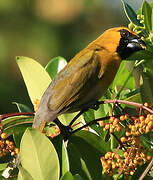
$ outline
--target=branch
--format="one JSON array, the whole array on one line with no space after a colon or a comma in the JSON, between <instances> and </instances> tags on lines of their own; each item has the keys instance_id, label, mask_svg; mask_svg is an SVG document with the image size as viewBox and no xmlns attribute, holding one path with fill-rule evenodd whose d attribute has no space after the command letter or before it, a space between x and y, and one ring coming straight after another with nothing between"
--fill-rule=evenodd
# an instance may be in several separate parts
<instances>
[{"instance_id":1,"label":"branch","mask_svg":"<svg viewBox=\"0 0 153 180\"><path fill-rule=\"evenodd\" d=\"M132 102L124 100L120 100L114 99L116 100L108 100L100 101L99 104L108 104L113 103L113 104L117 103L129 105L134 106L138 108L143 109L147 111L152 114L153 114L153 110L147 107L142 104L134 102Z\"/></svg>"}]
</instances>

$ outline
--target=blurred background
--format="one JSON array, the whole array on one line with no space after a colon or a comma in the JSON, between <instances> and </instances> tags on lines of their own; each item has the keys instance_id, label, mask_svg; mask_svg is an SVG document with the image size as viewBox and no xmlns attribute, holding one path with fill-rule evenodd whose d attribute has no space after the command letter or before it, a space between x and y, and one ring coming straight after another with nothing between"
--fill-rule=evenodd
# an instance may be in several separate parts
<instances>
[{"instance_id":1,"label":"blurred background","mask_svg":"<svg viewBox=\"0 0 153 180\"><path fill-rule=\"evenodd\" d=\"M127 26L128 22L123 10L122 5L120 0L47 0L0 0L0 114L14 112L18 111L17 110L16 106L11 103L16 102L28 105L28 106L33 107L28 96L22 77L15 60L15 56L27 56L36 60L44 66L46 65L51 58L58 56L62 56L69 61L73 56L102 33L106 29L117 26ZM142 0L127 0L126 2L132 6L136 12L141 6Z\"/></svg>"}]
</instances>

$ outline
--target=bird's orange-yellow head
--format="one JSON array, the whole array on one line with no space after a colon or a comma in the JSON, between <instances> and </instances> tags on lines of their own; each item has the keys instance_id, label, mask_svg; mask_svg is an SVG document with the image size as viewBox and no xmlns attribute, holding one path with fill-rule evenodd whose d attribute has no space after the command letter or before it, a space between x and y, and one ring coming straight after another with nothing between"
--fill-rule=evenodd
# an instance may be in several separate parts
<instances>
[{"instance_id":1,"label":"bird's orange-yellow head","mask_svg":"<svg viewBox=\"0 0 153 180\"><path fill-rule=\"evenodd\" d=\"M141 40L140 35L139 37L136 33L125 27L119 27L115 28L112 28L105 31L101 36L97 38L94 42L95 43L99 46L101 46L109 51L113 53L116 52L120 55L121 59L124 59L128 57L133 53L137 51L146 49L146 45L144 41Z\"/></svg>"}]
</instances>

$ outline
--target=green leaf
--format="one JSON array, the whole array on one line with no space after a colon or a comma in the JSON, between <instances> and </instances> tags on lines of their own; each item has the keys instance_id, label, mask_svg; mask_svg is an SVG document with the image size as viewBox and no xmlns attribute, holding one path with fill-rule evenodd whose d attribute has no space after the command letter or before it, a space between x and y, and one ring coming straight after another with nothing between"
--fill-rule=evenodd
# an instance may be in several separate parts
<instances>
[{"instance_id":1,"label":"green leaf","mask_svg":"<svg viewBox=\"0 0 153 180\"><path fill-rule=\"evenodd\" d=\"M122 2L125 13L130 22L134 23L135 25L143 27L143 26L137 18L137 15L136 14L130 5L124 2L124 0L121 0L121 2Z\"/></svg>"},{"instance_id":2,"label":"green leaf","mask_svg":"<svg viewBox=\"0 0 153 180\"><path fill-rule=\"evenodd\" d=\"M72 177L71 171L70 173L69 171L65 173L63 177L62 175L62 178L59 180L74 180L73 175Z\"/></svg>"},{"instance_id":3,"label":"green leaf","mask_svg":"<svg viewBox=\"0 0 153 180\"><path fill-rule=\"evenodd\" d=\"M121 86L121 88L126 81L126 83L124 87L133 90L131 89L135 89L135 80L131 73L132 72L129 72L133 67L125 61L124 60L121 64L119 69L116 75L111 87L112 87L114 90L115 86Z\"/></svg>"},{"instance_id":4,"label":"green leaf","mask_svg":"<svg viewBox=\"0 0 153 180\"><path fill-rule=\"evenodd\" d=\"M51 79L49 75L45 70L39 63L32 59L31 58L19 56L19 57L15 58L17 59L17 63L19 67L26 85L30 98L33 104L35 104L34 103L36 99L40 100L43 94L49 85L51 81Z\"/></svg>"},{"instance_id":5,"label":"green leaf","mask_svg":"<svg viewBox=\"0 0 153 180\"><path fill-rule=\"evenodd\" d=\"M74 178L74 180L83 180L81 176L78 174L77 174L73 176Z\"/></svg>"},{"instance_id":6,"label":"green leaf","mask_svg":"<svg viewBox=\"0 0 153 180\"><path fill-rule=\"evenodd\" d=\"M76 133L75 132L75 137L78 137L76 138L81 139L87 143L94 148L97 152L97 153L101 155L101 154L103 155L108 151L110 150L109 145L109 143L107 143L100 137L95 134L88 131L82 130L80 131Z\"/></svg>"},{"instance_id":7,"label":"green leaf","mask_svg":"<svg viewBox=\"0 0 153 180\"><path fill-rule=\"evenodd\" d=\"M8 134L8 136L16 132L18 133L19 132L23 132L25 129L26 128L30 126L31 126L31 125L33 121L33 117L29 116L12 116L14 117L10 117L3 120L3 127L4 131Z\"/></svg>"},{"instance_id":8,"label":"green leaf","mask_svg":"<svg viewBox=\"0 0 153 180\"><path fill-rule=\"evenodd\" d=\"M131 61L140 60L144 60L142 59L147 60L151 60L149 61L153 60L153 52L146 50L145 51L143 50L141 51L137 51L139 52L134 53L130 56L127 58L126 57L126 61Z\"/></svg>"},{"instance_id":9,"label":"green leaf","mask_svg":"<svg viewBox=\"0 0 153 180\"><path fill-rule=\"evenodd\" d=\"M123 100L134 102L141 103L142 103L141 96L140 92L139 94L138 92L137 94L135 94Z\"/></svg>"},{"instance_id":10,"label":"green leaf","mask_svg":"<svg viewBox=\"0 0 153 180\"><path fill-rule=\"evenodd\" d=\"M63 57L57 56L59 57L56 57L50 60L48 64L47 64L45 68L46 70L49 74L52 79L53 79L58 72L64 68L67 63L67 62Z\"/></svg>"},{"instance_id":11,"label":"green leaf","mask_svg":"<svg viewBox=\"0 0 153 180\"><path fill-rule=\"evenodd\" d=\"M102 166L100 161L100 157L108 150L106 143L104 145L102 142L100 137L90 132L85 131L81 131L76 133L72 136L69 139L68 146L67 146L69 157L70 166L70 170L72 173L73 174L79 174L83 179L90 180L97 180L102 179Z\"/></svg>"},{"instance_id":12,"label":"green leaf","mask_svg":"<svg viewBox=\"0 0 153 180\"><path fill-rule=\"evenodd\" d=\"M144 104L146 102L151 103L153 99L153 76L147 73L143 72L142 75L142 80L143 82L141 86L140 85L141 97Z\"/></svg>"},{"instance_id":13,"label":"green leaf","mask_svg":"<svg viewBox=\"0 0 153 180\"><path fill-rule=\"evenodd\" d=\"M63 176L68 170L69 172L69 162L66 146L62 136L60 135L52 139L51 140L58 154L59 159L60 163L60 175Z\"/></svg>"},{"instance_id":14,"label":"green leaf","mask_svg":"<svg viewBox=\"0 0 153 180\"><path fill-rule=\"evenodd\" d=\"M21 165L30 173L34 180L38 180L39 179L44 180L53 179L58 180L59 178L59 170L60 172L59 166L59 162L57 154L55 149L53 145L45 135L38 131L34 129L28 128L25 132L22 138L20 148L20 153Z\"/></svg>"},{"instance_id":15,"label":"green leaf","mask_svg":"<svg viewBox=\"0 0 153 180\"><path fill-rule=\"evenodd\" d=\"M144 1L143 4L142 9L142 13L144 16L144 22L145 26L148 31L152 31L153 29L153 10L150 5L147 1Z\"/></svg>"},{"instance_id":16,"label":"green leaf","mask_svg":"<svg viewBox=\"0 0 153 180\"><path fill-rule=\"evenodd\" d=\"M29 173L21 166L17 167L19 168L19 172L17 180L33 180L33 179Z\"/></svg>"},{"instance_id":17,"label":"green leaf","mask_svg":"<svg viewBox=\"0 0 153 180\"><path fill-rule=\"evenodd\" d=\"M92 109L89 109L88 111L84 113L84 119L86 123L90 123L89 122L94 120L95 118L95 113L97 112ZM101 132L103 132L101 127L99 126L96 125L98 124L94 124L90 126L93 130L94 130L101 136L104 134ZM101 117L103 117L102 115Z\"/></svg>"},{"instance_id":18,"label":"green leaf","mask_svg":"<svg viewBox=\"0 0 153 180\"><path fill-rule=\"evenodd\" d=\"M23 104L15 102L12 103L15 104L17 107L20 113L21 112L32 112L32 110L27 106Z\"/></svg>"},{"instance_id":19,"label":"green leaf","mask_svg":"<svg viewBox=\"0 0 153 180\"><path fill-rule=\"evenodd\" d=\"M9 164L7 163L1 163L0 166L0 171L4 170L7 166Z\"/></svg>"}]
</instances>

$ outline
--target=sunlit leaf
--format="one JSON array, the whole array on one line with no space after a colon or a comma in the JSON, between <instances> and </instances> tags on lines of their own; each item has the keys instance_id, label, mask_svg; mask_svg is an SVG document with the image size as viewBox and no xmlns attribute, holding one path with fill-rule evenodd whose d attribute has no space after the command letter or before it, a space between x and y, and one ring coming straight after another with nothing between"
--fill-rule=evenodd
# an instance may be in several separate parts
<instances>
[{"instance_id":1,"label":"sunlit leaf","mask_svg":"<svg viewBox=\"0 0 153 180\"><path fill-rule=\"evenodd\" d=\"M17 63L19 67L26 85L30 98L33 104L35 104L34 103L36 99L40 100L43 94L47 88L51 81L51 79L49 75L41 65L36 61L30 58L26 57L19 56L15 59L17 59Z\"/></svg>"},{"instance_id":2,"label":"sunlit leaf","mask_svg":"<svg viewBox=\"0 0 153 180\"><path fill-rule=\"evenodd\" d=\"M33 179L29 173L21 166L19 166L19 172L17 180L33 180Z\"/></svg>"},{"instance_id":3,"label":"sunlit leaf","mask_svg":"<svg viewBox=\"0 0 153 180\"><path fill-rule=\"evenodd\" d=\"M56 151L54 147L47 137L45 135L38 131L37 130L28 128L25 132L22 138L20 148L20 153L21 165L30 173L33 178L34 179L39 179L43 180L52 179L59 179L59 170L60 172L59 166L59 162L58 157Z\"/></svg>"}]
</instances>

